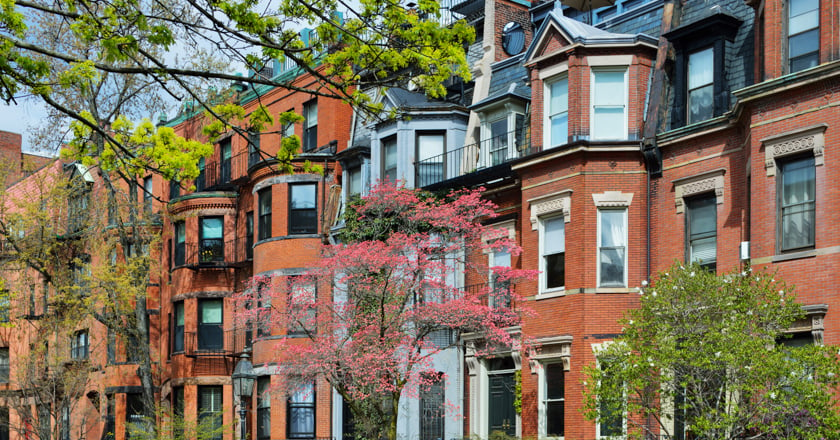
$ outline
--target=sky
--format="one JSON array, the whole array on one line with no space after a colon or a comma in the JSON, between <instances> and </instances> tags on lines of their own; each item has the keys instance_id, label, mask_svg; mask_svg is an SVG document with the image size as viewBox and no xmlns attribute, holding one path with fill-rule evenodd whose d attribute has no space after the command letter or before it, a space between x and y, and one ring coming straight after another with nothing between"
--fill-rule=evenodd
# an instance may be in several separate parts
<instances>
[{"instance_id":1,"label":"sky","mask_svg":"<svg viewBox=\"0 0 840 440\"><path fill-rule=\"evenodd\" d=\"M21 134L23 137L23 151L29 153L36 149L30 142L30 137L28 132L30 127L37 125L38 121L47 114L43 106L33 100L19 100L17 105L12 104L6 105L0 101L0 130Z\"/></svg>"}]
</instances>

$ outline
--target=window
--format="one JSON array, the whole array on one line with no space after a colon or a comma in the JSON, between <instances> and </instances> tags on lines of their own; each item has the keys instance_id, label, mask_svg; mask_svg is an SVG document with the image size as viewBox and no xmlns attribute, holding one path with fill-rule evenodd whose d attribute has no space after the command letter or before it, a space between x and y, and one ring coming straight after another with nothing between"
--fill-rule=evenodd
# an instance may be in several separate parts
<instances>
[{"instance_id":1,"label":"window","mask_svg":"<svg viewBox=\"0 0 840 440\"><path fill-rule=\"evenodd\" d=\"M172 352L184 352L184 329L185 317L184 302L176 302L174 305L173 330L172 331Z\"/></svg>"},{"instance_id":2,"label":"window","mask_svg":"<svg viewBox=\"0 0 840 440\"><path fill-rule=\"evenodd\" d=\"M347 191L348 199L354 196L360 196L362 193L362 170L361 166L356 166L351 168L348 168L346 172L347 176Z\"/></svg>"},{"instance_id":3,"label":"window","mask_svg":"<svg viewBox=\"0 0 840 440\"><path fill-rule=\"evenodd\" d=\"M211 436L204 436L209 440L222 440L223 436L222 421L222 386L198 386L198 413L200 429L205 433L210 432Z\"/></svg>"},{"instance_id":4,"label":"window","mask_svg":"<svg viewBox=\"0 0 840 440\"><path fill-rule=\"evenodd\" d=\"M195 191L203 191L205 188L205 158L200 158L198 163L199 173L194 182L195 187Z\"/></svg>"},{"instance_id":5,"label":"window","mask_svg":"<svg viewBox=\"0 0 840 440\"><path fill-rule=\"evenodd\" d=\"M547 84L548 99L549 107L546 113L548 128L545 132L549 135L545 146L548 148L568 143L568 78L564 77L558 80L554 81Z\"/></svg>"},{"instance_id":6,"label":"window","mask_svg":"<svg viewBox=\"0 0 840 440\"><path fill-rule=\"evenodd\" d=\"M778 211L780 251L790 251L815 247L815 194L816 182L814 157L809 156L779 163L781 172L778 186Z\"/></svg>"},{"instance_id":7,"label":"window","mask_svg":"<svg viewBox=\"0 0 840 440\"><path fill-rule=\"evenodd\" d=\"M260 138L261 136L259 132L249 132L248 137L248 149L249 153L248 160L248 167L253 166L261 160L260 145Z\"/></svg>"},{"instance_id":8,"label":"window","mask_svg":"<svg viewBox=\"0 0 840 440\"><path fill-rule=\"evenodd\" d=\"M294 277L289 278L289 309L291 309L289 326L287 330L287 335L304 335L315 330L316 326L316 310L315 306L317 294L316 284L312 283L299 281Z\"/></svg>"},{"instance_id":9,"label":"window","mask_svg":"<svg viewBox=\"0 0 840 440\"><path fill-rule=\"evenodd\" d=\"M146 212L152 212L153 190L153 181L151 176L144 178L143 183L143 207Z\"/></svg>"},{"instance_id":10,"label":"window","mask_svg":"<svg viewBox=\"0 0 840 440\"><path fill-rule=\"evenodd\" d=\"M60 427L59 425L60 437L61 440L70 440L70 410L69 406L63 405L61 408Z\"/></svg>"},{"instance_id":11,"label":"window","mask_svg":"<svg viewBox=\"0 0 840 440\"><path fill-rule=\"evenodd\" d=\"M232 151L231 138L229 137L220 142L220 168L219 183L228 183L231 179L231 167Z\"/></svg>"},{"instance_id":12,"label":"window","mask_svg":"<svg viewBox=\"0 0 840 440\"><path fill-rule=\"evenodd\" d=\"M592 140L604 140L627 139L626 95L627 91L626 80L627 69L596 70L592 69L592 107L591 126Z\"/></svg>"},{"instance_id":13,"label":"window","mask_svg":"<svg viewBox=\"0 0 840 440\"><path fill-rule=\"evenodd\" d=\"M445 148L445 135L441 133L434 134L428 133L417 135L417 171L417 186L421 187L442 181L444 178L445 156L444 152Z\"/></svg>"},{"instance_id":14,"label":"window","mask_svg":"<svg viewBox=\"0 0 840 440\"><path fill-rule=\"evenodd\" d=\"M788 52L789 72L795 72L819 65L819 49L820 45L819 30L819 0L790 0L788 4Z\"/></svg>"},{"instance_id":15,"label":"window","mask_svg":"<svg viewBox=\"0 0 840 440\"><path fill-rule=\"evenodd\" d=\"M565 285L565 219L561 216L541 220L541 229L542 235L540 244L541 248L541 254L540 269L542 273L543 290L549 291L555 289L562 289Z\"/></svg>"},{"instance_id":16,"label":"window","mask_svg":"<svg viewBox=\"0 0 840 440\"><path fill-rule=\"evenodd\" d=\"M254 215L253 211L248 211L245 218L246 222L245 243L245 251L246 259L253 259L254 229Z\"/></svg>"},{"instance_id":17,"label":"window","mask_svg":"<svg viewBox=\"0 0 840 440\"><path fill-rule=\"evenodd\" d=\"M174 253L173 258L175 266L180 266L185 264L185 223L183 221L174 223L175 235L174 249L173 252Z\"/></svg>"},{"instance_id":18,"label":"window","mask_svg":"<svg viewBox=\"0 0 840 440\"><path fill-rule=\"evenodd\" d=\"M271 229L272 225L272 190L270 187L258 191L258 211L259 209L258 239L262 240L270 238L272 235Z\"/></svg>"},{"instance_id":19,"label":"window","mask_svg":"<svg viewBox=\"0 0 840 440\"><path fill-rule=\"evenodd\" d=\"M90 199L90 189L86 183L77 181L73 186L72 191L69 196L68 205L68 228L69 232L77 232L86 226L89 212L88 207Z\"/></svg>"},{"instance_id":20,"label":"window","mask_svg":"<svg viewBox=\"0 0 840 440\"><path fill-rule=\"evenodd\" d=\"M9 347L2 347L0 350L0 383L8 383L10 375L10 368Z\"/></svg>"},{"instance_id":21,"label":"window","mask_svg":"<svg viewBox=\"0 0 840 440\"><path fill-rule=\"evenodd\" d=\"M184 395L184 390L183 386L172 387L171 400L171 409L174 416L177 418L183 419L185 406ZM175 438L183 438L183 434L184 426L183 422L179 423L173 423L172 428L180 431L181 432L173 433Z\"/></svg>"},{"instance_id":22,"label":"window","mask_svg":"<svg viewBox=\"0 0 840 440\"><path fill-rule=\"evenodd\" d=\"M203 217L199 219L200 223L200 232L199 263L207 263L220 262L224 261L224 217Z\"/></svg>"},{"instance_id":23,"label":"window","mask_svg":"<svg viewBox=\"0 0 840 440\"><path fill-rule=\"evenodd\" d=\"M304 104L303 108L304 126L304 134L302 142L303 151L305 152L314 151L317 147L318 138L317 137L318 113L317 102L315 99Z\"/></svg>"},{"instance_id":24,"label":"window","mask_svg":"<svg viewBox=\"0 0 840 440\"><path fill-rule=\"evenodd\" d=\"M89 336L87 330L77 331L72 337L71 342L71 359L76 360L83 360L88 358L89 352Z\"/></svg>"},{"instance_id":25,"label":"window","mask_svg":"<svg viewBox=\"0 0 840 440\"><path fill-rule=\"evenodd\" d=\"M687 254L686 259L690 262L695 262L714 272L716 265L716 237L717 221L716 216L717 204L714 192L696 197L687 200L686 230Z\"/></svg>"},{"instance_id":26,"label":"window","mask_svg":"<svg viewBox=\"0 0 840 440\"><path fill-rule=\"evenodd\" d=\"M544 366L544 397L543 401L544 411L544 423L547 437L564 437L565 400L564 365L561 363L551 363Z\"/></svg>"},{"instance_id":27,"label":"window","mask_svg":"<svg viewBox=\"0 0 840 440\"><path fill-rule=\"evenodd\" d=\"M287 437L291 439L296 438L315 438L315 393L314 384L310 383L301 385L292 393L288 400L288 410Z\"/></svg>"},{"instance_id":28,"label":"window","mask_svg":"<svg viewBox=\"0 0 840 440\"><path fill-rule=\"evenodd\" d=\"M382 141L382 170L380 178L383 181L388 180L395 183L398 179L397 170L397 140L396 136L392 136Z\"/></svg>"},{"instance_id":29,"label":"window","mask_svg":"<svg viewBox=\"0 0 840 440\"><path fill-rule=\"evenodd\" d=\"M714 113L713 97L714 85L714 51L712 47L692 53L688 57L688 65L687 118L688 124L690 124L712 118Z\"/></svg>"},{"instance_id":30,"label":"window","mask_svg":"<svg viewBox=\"0 0 840 440\"><path fill-rule=\"evenodd\" d=\"M503 281L498 280L496 274L491 274L491 286L489 301L489 306L494 307L510 307L510 285L507 280ZM511 268L511 255L509 251L505 249L500 249L492 252L491 255L490 267L500 267Z\"/></svg>"},{"instance_id":31,"label":"window","mask_svg":"<svg viewBox=\"0 0 840 440\"><path fill-rule=\"evenodd\" d=\"M130 438L130 429L143 429L146 424L145 418L143 415L143 410L142 395L139 393L126 393L126 404L125 419L126 439Z\"/></svg>"},{"instance_id":32,"label":"window","mask_svg":"<svg viewBox=\"0 0 840 440\"><path fill-rule=\"evenodd\" d=\"M429 383L428 388L421 389L420 396L420 440L441 440L445 438L445 381L442 373L438 373L427 379Z\"/></svg>"},{"instance_id":33,"label":"window","mask_svg":"<svg viewBox=\"0 0 840 440\"><path fill-rule=\"evenodd\" d=\"M257 440L269 440L271 437L271 397L269 392L270 384L270 376L259 376L257 382Z\"/></svg>"},{"instance_id":34,"label":"window","mask_svg":"<svg viewBox=\"0 0 840 440\"><path fill-rule=\"evenodd\" d=\"M176 180L170 180L169 185L169 199L172 200L178 198L180 195L181 186L180 188L180 182Z\"/></svg>"},{"instance_id":35,"label":"window","mask_svg":"<svg viewBox=\"0 0 840 440\"><path fill-rule=\"evenodd\" d=\"M5 289L0 289L0 322L5 323L10 322L11 304L11 295L9 291Z\"/></svg>"},{"instance_id":36,"label":"window","mask_svg":"<svg viewBox=\"0 0 840 440\"><path fill-rule=\"evenodd\" d=\"M198 325L198 350L219 350L223 348L223 299L200 299L198 305L199 320Z\"/></svg>"},{"instance_id":37,"label":"window","mask_svg":"<svg viewBox=\"0 0 840 440\"><path fill-rule=\"evenodd\" d=\"M9 440L10 438L9 434L10 432L9 407L0 407L0 440Z\"/></svg>"},{"instance_id":38,"label":"window","mask_svg":"<svg viewBox=\"0 0 840 440\"><path fill-rule=\"evenodd\" d=\"M627 209L599 209L598 214L599 219L598 244L598 257L599 287L626 287L627 263L626 254L627 232Z\"/></svg>"},{"instance_id":39,"label":"window","mask_svg":"<svg viewBox=\"0 0 840 440\"><path fill-rule=\"evenodd\" d=\"M289 234L313 234L317 233L316 194L316 184L300 184L298 185L290 185Z\"/></svg>"}]
</instances>

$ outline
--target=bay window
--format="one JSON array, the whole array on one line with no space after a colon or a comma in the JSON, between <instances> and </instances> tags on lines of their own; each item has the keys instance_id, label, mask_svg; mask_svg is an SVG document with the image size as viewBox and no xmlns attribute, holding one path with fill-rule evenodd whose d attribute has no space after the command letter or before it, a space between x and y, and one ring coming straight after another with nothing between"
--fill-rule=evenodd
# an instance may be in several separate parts
<instances>
[{"instance_id":1,"label":"bay window","mask_svg":"<svg viewBox=\"0 0 840 440\"><path fill-rule=\"evenodd\" d=\"M290 194L289 201L289 235L300 234L313 234L317 233L316 189L317 184L296 184L289 187Z\"/></svg>"}]
</instances>

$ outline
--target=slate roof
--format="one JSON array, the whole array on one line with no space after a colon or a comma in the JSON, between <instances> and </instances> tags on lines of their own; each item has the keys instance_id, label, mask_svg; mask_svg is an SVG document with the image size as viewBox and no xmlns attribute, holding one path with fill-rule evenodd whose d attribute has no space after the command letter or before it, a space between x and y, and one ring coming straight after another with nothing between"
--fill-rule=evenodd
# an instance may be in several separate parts
<instances>
[{"instance_id":1,"label":"slate roof","mask_svg":"<svg viewBox=\"0 0 840 440\"><path fill-rule=\"evenodd\" d=\"M491 67L491 79L489 87L488 96L484 99L470 107L472 109L478 108L507 97L514 97L528 101L531 97L531 88L527 85L528 75L527 71L522 64L523 57L520 55L495 63Z\"/></svg>"}]
</instances>

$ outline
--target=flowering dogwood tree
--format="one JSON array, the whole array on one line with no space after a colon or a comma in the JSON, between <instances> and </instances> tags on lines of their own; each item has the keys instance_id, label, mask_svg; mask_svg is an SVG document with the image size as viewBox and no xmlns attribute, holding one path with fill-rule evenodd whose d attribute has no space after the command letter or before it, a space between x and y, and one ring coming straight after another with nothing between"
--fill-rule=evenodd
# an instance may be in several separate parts
<instances>
[{"instance_id":1,"label":"flowering dogwood tree","mask_svg":"<svg viewBox=\"0 0 840 440\"><path fill-rule=\"evenodd\" d=\"M494 217L494 205L481 197L481 190L457 191L443 198L386 183L371 190L371 194L348 207L345 228L339 237L341 244L325 246L318 266L303 276L284 279L254 279L254 287L242 296L240 320L267 322L272 326L306 338L282 338L278 349L281 380L289 391L297 383L325 380L344 398L354 416L358 437L395 439L400 397L411 397L441 378L431 364L432 356L457 344L454 337L443 343L435 335L442 331L482 333L487 351L502 348L517 350L517 343L506 329L520 324L520 313L512 286L519 279L533 276L533 272L501 267L487 268L485 252L496 250L518 255L521 249L503 232L481 223ZM481 289L463 289L464 281L482 277L486 282Z\"/></svg>"}]
</instances>

